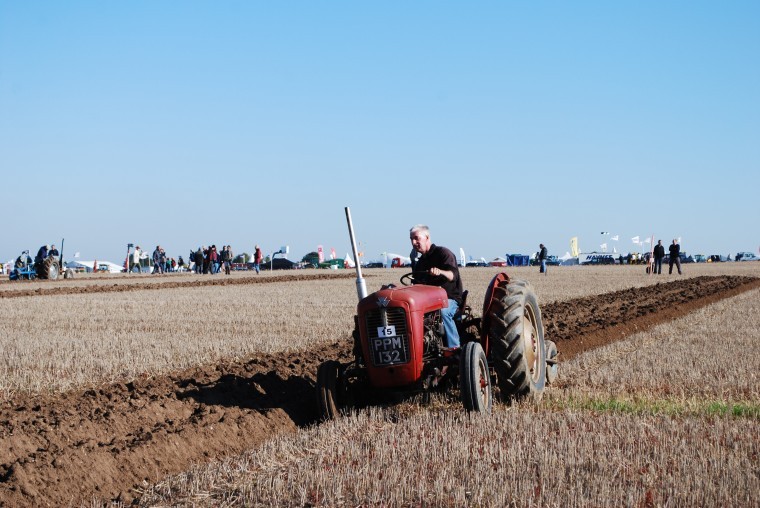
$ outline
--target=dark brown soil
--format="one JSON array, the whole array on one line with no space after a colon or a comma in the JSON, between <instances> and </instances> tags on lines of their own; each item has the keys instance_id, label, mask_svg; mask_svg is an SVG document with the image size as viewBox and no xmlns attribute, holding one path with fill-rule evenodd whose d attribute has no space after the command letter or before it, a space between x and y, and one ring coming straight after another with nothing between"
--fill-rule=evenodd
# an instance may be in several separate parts
<instances>
[{"instance_id":1,"label":"dark brown soil","mask_svg":"<svg viewBox=\"0 0 760 508\"><path fill-rule=\"evenodd\" d=\"M340 342L292 355L264 355L194 368L170 375L149 377L56 396L21 397L0 405L0 506L61 506L97 498L118 500L127 503L139 498L141 486L158 481L166 475L186 470L192 463L241 452L273 436L315 423L314 379L318 364L327 359L348 359L350 355L349 330ZM760 286L760 279L748 277L699 277L547 305L542 310L547 337L557 342L562 360L576 355L684 315L710 303Z\"/></svg>"},{"instance_id":2,"label":"dark brown soil","mask_svg":"<svg viewBox=\"0 0 760 508\"><path fill-rule=\"evenodd\" d=\"M93 284L82 286L65 285L48 287L41 287L34 289L24 288L23 285L40 281L15 281L11 283L20 288L0 291L0 298L11 298L29 296L54 295L63 295L91 293L121 292L195 287L260 284L276 283L311 280L347 278L354 278L354 272L338 273L308 273L299 271L298 273L290 272L286 275L210 278L176 281L169 276L155 275L148 279L144 276L136 275L133 282L123 276L115 277L93 277L87 280L92 281L114 280L114 284ZM66 281L56 281L56 284L61 283Z\"/></svg>"}]
</instances>

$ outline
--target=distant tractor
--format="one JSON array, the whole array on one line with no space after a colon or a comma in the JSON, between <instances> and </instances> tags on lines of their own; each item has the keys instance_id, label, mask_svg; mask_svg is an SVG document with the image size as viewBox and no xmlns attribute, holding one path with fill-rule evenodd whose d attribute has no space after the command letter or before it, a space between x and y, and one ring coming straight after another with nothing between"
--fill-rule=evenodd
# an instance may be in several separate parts
<instances>
[{"instance_id":1,"label":"distant tractor","mask_svg":"<svg viewBox=\"0 0 760 508\"><path fill-rule=\"evenodd\" d=\"M463 406L468 411L489 412L492 405L492 386L498 386L500 398L506 401L523 398L540 399L547 384L554 382L557 376L557 349L554 343L545 339L541 314L534 291L527 281L511 280L506 273L497 274L491 281L486 292L482 317L473 316L464 296L459 315L455 319L460 336L461 348L452 350L446 348L441 309L449 305L446 291L440 287L418 284L413 286L415 272L401 276L402 288L389 283L367 297L360 288L353 338L354 361L346 363L331 360L320 365L317 374L317 399L322 420L332 419L347 411L358 402L374 395L419 393L458 388ZM357 265L357 287L363 287L360 267ZM353 234L348 208L346 212L353 243Z\"/></svg>"},{"instance_id":2,"label":"distant tractor","mask_svg":"<svg viewBox=\"0 0 760 508\"><path fill-rule=\"evenodd\" d=\"M57 257L53 255L49 255L43 259L33 262L28 250L23 251L21 255L16 260L14 266L9 275L10 280L17 280L24 279L31 280L37 278L43 279L56 280L62 272L63 262L63 241L62 239L60 255ZM63 278L73 278L75 272L70 268L66 268L63 272Z\"/></svg>"}]
</instances>

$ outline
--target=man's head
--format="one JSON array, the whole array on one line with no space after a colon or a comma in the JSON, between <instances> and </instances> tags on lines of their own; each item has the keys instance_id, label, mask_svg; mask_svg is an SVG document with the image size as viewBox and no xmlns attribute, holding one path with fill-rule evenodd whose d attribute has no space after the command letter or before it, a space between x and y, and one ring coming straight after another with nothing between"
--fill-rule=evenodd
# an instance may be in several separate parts
<instances>
[{"instance_id":1,"label":"man's head","mask_svg":"<svg viewBox=\"0 0 760 508\"><path fill-rule=\"evenodd\" d=\"M51 250L55 250L56 248L57 247L53 244L52 246L51 244Z\"/></svg>"},{"instance_id":2,"label":"man's head","mask_svg":"<svg viewBox=\"0 0 760 508\"><path fill-rule=\"evenodd\" d=\"M658 245L661 245L662 244L662 240L658 240Z\"/></svg>"},{"instance_id":3,"label":"man's head","mask_svg":"<svg viewBox=\"0 0 760 508\"><path fill-rule=\"evenodd\" d=\"M410 240L414 249L421 254L425 254L430 249L431 245L429 230L428 226L419 223L410 229Z\"/></svg>"},{"instance_id":4,"label":"man's head","mask_svg":"<svg viewBox=\"0 0 760 508\"><path fill-rule=\"evenodd\" d=\"M673 239L672 244L673 242L673 245L677 244L677 239Z\"/></svg>"},{"instance_id":5,"label":"man's head","mask_svg":"<svg viewBox=\"0 0 760 508\"><path fill-rule=\"evenodd\" d=\"M544 248L544 244L540 243L540 248Z\"/></svg>"}]
</instances>

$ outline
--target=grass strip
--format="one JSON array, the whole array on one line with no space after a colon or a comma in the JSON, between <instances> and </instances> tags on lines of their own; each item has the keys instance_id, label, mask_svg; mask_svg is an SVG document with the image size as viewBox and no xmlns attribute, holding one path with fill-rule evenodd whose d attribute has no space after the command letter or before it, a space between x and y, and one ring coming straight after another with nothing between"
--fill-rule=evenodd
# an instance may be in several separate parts
<instances>
[{"instance_id":1,"label":"grass strip","mask_svg":"<svg viewBox=\"0 0 760 508\"><path fill-rule=\"evenodd\" d=\"M729 417L755 419L760 420L760 404L747 402L699 401L683 401L663 399L657 400L638 399L634 400L613 398L604 399L594 398L577 398L571 397L566 399L547 399L545 403L549 409L556 410L573 409L591 411L602 413L620 413L638 415L657 415L711 417Z\"/></svg>"}]
</instances>

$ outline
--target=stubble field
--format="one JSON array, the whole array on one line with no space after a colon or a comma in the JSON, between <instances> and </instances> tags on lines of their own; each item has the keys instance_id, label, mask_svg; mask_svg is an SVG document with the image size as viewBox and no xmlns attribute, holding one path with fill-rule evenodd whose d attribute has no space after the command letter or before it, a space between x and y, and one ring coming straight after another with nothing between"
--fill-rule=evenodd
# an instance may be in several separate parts
<instances>
[{"instance_id":1,"label":"stubble field","mask_svg":"<svg viewBox=\"0 0 760 508\"><path fill-rule=\"evenodd\" d=\"M685 276L645 277L642 267L557 267L543 278L535 268L507 269L511 276L531 281L539 298L549 338L557 341L563 359L560 383L537 405L497 405L492 416L467 417L453 397L439 397L426 407L412 402L363 412L338 422L316 425L312 396L314 375L319 361L348 356L356 294L354 279L317 271L252 278L248 275L86 278L56 283L0 284L1 347L0 503L25 506L116 501L144 505L476 505L505 506L757 504L760 401L756 344L760 336L758 305L760 263L732 263L684 266ZM464 269L463 277L473 308L478 309L494 269ZM398 278L396 270L370 270L366 274L370 292Z\"/></svg>"}]
</instances>

